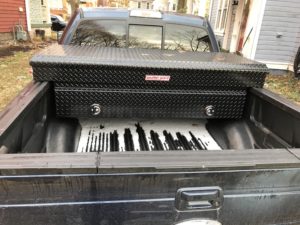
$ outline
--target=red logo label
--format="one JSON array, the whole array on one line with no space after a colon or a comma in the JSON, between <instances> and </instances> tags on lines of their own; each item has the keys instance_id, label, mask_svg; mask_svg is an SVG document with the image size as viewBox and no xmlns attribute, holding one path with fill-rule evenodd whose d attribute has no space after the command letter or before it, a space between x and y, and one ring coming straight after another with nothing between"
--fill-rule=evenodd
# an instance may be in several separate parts
<instances>
[{"instance_id":1,"label":"red logo label","mask_svg":"<svg viewBox=\"0 0 300 225\"><path fill-rule=\"evenodd\" d=\"M171 76L167 75L146 75L145 78L146 81L170 81Z\"/></svg>"}]
</instances>

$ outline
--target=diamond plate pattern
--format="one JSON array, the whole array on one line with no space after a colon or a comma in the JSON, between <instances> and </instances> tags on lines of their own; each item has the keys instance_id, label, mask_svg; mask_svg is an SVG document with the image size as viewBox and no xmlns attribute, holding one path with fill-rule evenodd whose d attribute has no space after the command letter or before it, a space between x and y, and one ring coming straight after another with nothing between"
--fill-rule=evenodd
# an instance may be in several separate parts
<instances>
[{"instance_id":1,"label":"diamond plate pattern","mask_svg":"<svg viewBox=\"0 0 300 225\"><path fill-rule=\"evenodd\" d=\"M209 53L168 51L145 49L130 49L108 48L81 46L53 46L43 52L33 57L30 63L33 67L33 75L35 80L40 81L50 81L80 83L92 83L130 85L165 86L171 87L178 86L193 86L209 88L217 87L220 88L233 88L262 87L267 73L267 69L265 65L232 54L222 53ZM166 75L171 76L170 82L149 81L145 81L145 75Z\"/></svg>"},{"instance_id":2,"label":"diamond plate pattern","mask_svg":"<svg viewBox=\"0 0 300 225\"><path fill-rule=\"evenodd\" d=\"M65 117L92 117L91 105L98 103L101 107L101 113L95 117L105 117L180 118L241 118L246 98L246 88L251 87L262 87L268 70L265 65L244 58L233 54L165 51L148 49L133 49L107 48L83 46L61 46L55 45L33 57L30 63L33 68L34 79L38 81L55 81L56 107L57 115ZM170 81L145 81L146 75L159 75L170 76ZM209 117L204 108L211 108L214 113Z\"/></svg>"},{"instance_id":3,"label":"diamond plate pattern","mask_svg":"<svg viewBox=\"0 0 300 225\"><path fill-rule=\"evenodd\" d=\"M94 117L90 110L90 106L95 103L101 105L101 113L97 117L105 117L128 118L134 117L149 118L241 118L243 113L244 106L246 95L246 91L187 91L183 92L179 91L155 90L131 90L93 89L55 88L56 95L57 115L65 117ZM205 106L212 105L215 109L214 115L210 117L205 114Z\"/></svg>"}]
</instances>

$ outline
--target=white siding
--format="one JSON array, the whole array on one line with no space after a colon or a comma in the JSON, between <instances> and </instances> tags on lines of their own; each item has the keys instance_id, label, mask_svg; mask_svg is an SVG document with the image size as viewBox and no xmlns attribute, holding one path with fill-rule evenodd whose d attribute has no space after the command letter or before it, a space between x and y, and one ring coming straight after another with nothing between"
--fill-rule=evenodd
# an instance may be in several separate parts
<instances>
[{"instance_id":1,"label":"white siding","mask_svg":"<svg viewBox=\"0 0 300 225\"><path fill-rule=\"evenodd\" d=\"M229 22L229 26L230 26L228 30L228 39L226 45L227 46L223 46L224 49L229 50L230 50L230 46L232 38L233 31L235 19L236 12L237 10L237 6L232 6L232 16L230 17L231 21Z\"/></svg>"},{"instance_id":2,"label":"white siding","mask_svg":"<svg viewBox=\"0 0 300 225\"><path fill-rule=\"evenodd\" d=\"M210 19L210 21L213 31L215 27L215 25L217 13L218 8L219 0L211 0L212 2L211 6L212 6L211 14Z\"/></svg>"},{"instance_id":3,"label":"white siding","mask_svg":"<svg viewBox=\"0 0 300 225\"><path fill-rule=\"evenodd\" d=\"M212 6L210 19L210 23L213 30L214 32L215 30L215 26L217 14L219 2L221 0L211 0L212 2L211 6ZM221 35L216 34L216 39L221 42L221 47L223 42L224 37L223 35L219 36Z\"/></svg>"},{"instance_id":4,"label":"white siding","mask_svg":"<svg viewBox=\"0 0 300 225\"><path fill-rule=\"evenodd\" d=\"M43 5L41 4L41 0L30 0L30 20L32 21L30 21L32 25L35 24L50 24L50 9L48 6L48 1L43 1Z\"/></svg>"},{"instance_id":5,"label":"white siding","mask_svg":"<svg viewBox=\"0 0 300 225\"><path fill-rule=\"evenodd\" d=\"M278 63L285 63L289 64L293 62L296 50L300 44L300 0L267 0L266 6L257 47L255 57L256 60L273 62Z\"/></svg>"}]
</instances>

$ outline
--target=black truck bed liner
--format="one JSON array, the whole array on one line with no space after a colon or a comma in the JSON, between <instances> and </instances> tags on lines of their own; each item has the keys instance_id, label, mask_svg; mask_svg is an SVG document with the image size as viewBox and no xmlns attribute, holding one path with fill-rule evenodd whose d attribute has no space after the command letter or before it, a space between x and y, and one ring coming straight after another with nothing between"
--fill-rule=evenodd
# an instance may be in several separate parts
<instances>
[{"instance_id":1,"label":"black truck bed liner","mask_svg":"<svg viewBox=\"0 0 300 225\"><path fill-rule=\"evenodd\" d=\"M1 173L6 175L39 174L44 172L55 174L71 174L75 173L86 174L101 173L117 171L120 169L125 173L129 171L133 172L134 170L141 171L145 170L150 171L178 171L182 172L197 168L197 171L206 171L210 168L217 169L217 168L245 169L262 169L264 168L273 169L285 168L286 170L299 167L300 163L300 149L293 149L289 150L283 149L267 149L263 151L259 150L241 151L232 150L220 151L174 151L140 152L126 152L112 153L108 152L78 153L52 153L42 154L38 153L24 154L6 154L1 156L0 161L0 169Z\"/></svg>"}]
</instances>

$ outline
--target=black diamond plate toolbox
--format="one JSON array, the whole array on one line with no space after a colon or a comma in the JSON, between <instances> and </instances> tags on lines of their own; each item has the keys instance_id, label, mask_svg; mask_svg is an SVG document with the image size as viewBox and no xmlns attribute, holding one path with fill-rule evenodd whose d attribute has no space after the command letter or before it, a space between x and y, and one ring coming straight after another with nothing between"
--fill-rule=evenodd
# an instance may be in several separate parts
<instances>
[{"instance_id":1,"label":"black diamond plate toolbox","mask_svg":"<svg viewBox=\"0 0 300 225\"><path fill-rule=\"evenodd\" d=\"M63 117L115 117L119 118L126 117L159 118L242 118L246 95L247 87L262 87L267 71L265 65L231 54L219 53L206 53L184 52L143 49L128 49L72 46L59 46L55 45L32 58L31 63L33 70L34 79L38 81L54 81L57 115Z\"/></svg>"},{"instance_id":2,"label":"black diamond plate toolbox","mask_svg":"<svg viewBox=\"0 0 300 225\"><path fill-rule=\"evenodd\" d=\"M129 89L96 88L77 88L55 87L56 99L57 115L64 117L103 117L128 118L132 117L149 118L241 118L243 113L244 104L246 96L246 91L204 91L160 90L138 89L133 88Z\"/></svg>"},{"instance_id":3,"label":"black diamond plate toolbox","mask_svg":"<svg viewBox=\"0 0 300 225\"><path fill-rule=\"evenodd\" d=\"M148 86L187 87L193 86L208 89L220 88L225 89L255 87L262 87L267 73L267 67L263 64L235 55L226 53L214 53L182 52L161 50L143 49L133 49L107 48L83 46L70 46L54 45L38 54L33 57L30 63L33 68L33 76L36 81L50 81L79 83L127 85Z\"/></svg>"}]
</instances>

